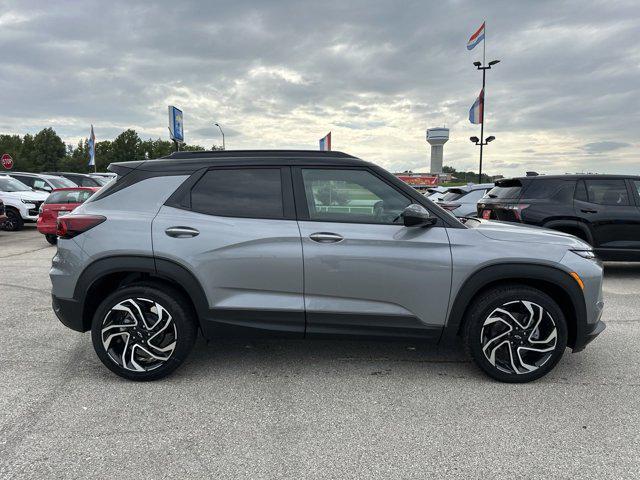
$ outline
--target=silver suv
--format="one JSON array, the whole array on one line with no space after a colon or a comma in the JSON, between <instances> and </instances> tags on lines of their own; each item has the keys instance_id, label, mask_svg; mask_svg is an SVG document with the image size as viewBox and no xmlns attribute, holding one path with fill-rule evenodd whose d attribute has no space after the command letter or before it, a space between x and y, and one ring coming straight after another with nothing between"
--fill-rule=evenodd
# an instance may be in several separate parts
<instances>
[{"instance_id":1,"label":"silver suv","mask_svg":"<svg viewBox=\"0 0 640 480\"><path fill-rule=\"evenodd\" d=\"M199 332L208 339L226 335L269 334L308 337L404 338L436 343L461 342L477 365L492 378L508 382L527 382L543 376L557 364L567 346L578 352L602 331L602 267L588 244L568 234L531 227L468 219L463 223L378 166L340 152L279 151L226 151L218 152L180 152L162 159L111 164L117 178L68 216L59 217L57 251L50 271L54 310L64 325L81 332L90 330L96 354L110 370L131 380L151 380L166 376L186 359Z\"/></svg>"}]
</instances>

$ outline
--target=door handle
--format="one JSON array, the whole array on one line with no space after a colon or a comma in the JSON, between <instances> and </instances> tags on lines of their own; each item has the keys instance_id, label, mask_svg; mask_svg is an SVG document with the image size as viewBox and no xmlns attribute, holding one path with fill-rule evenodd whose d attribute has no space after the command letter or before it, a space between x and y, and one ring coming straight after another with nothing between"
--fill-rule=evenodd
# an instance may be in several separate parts
<instances>
[{"instance_id":1,"label":"door handle","mask_svg":"<svg viewBox=\"0 0 640 480\"><path fill-rule=\"evenodd\" d=\"M318 243L337 243L345 239L341 235L329 232L318 232L310 235L309 238L314 241Z\"/></svg>"},{"instance_id":2,"label":"door handle","mask_svg":"<svg viewBox=\"0 0 640 480\"><path fill-rule=\"evenodd\" d=\"M586 213L598 213L597 210L589 209L581 209L581 212Z\"/></svg>"},{"instance_id":3,"label":"door handle","mask_svg":"<svg viewBox=\"0 0 640 480\"><path fill-rule=\"evenodd\" d=\"M185 238L194 237L199 235L199 230L190 227L178 226L174 227L170 227L165 230L165 234L171 237L178 238Z\"/></svg>"}]
</instances>

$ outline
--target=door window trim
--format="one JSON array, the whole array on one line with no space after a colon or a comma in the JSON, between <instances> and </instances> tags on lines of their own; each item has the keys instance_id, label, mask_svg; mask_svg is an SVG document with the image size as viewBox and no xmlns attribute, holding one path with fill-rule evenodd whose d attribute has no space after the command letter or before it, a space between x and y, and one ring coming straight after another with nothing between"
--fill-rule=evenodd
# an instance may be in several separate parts
<instances>
[{"instance_id":1,"label":"door window trim","mask_svg":"<svg viewBox=\"0 0 640 480\"><path fill-rule=\"evenodd\" d=\"M376 177L410 202L409 204L418 203L404 192L400 190L386 179L370 168L357 166L342 166L328 165L324 166L320 165L308 166L300 165L302 166L294 166L292 173L295 201L298 221L305 221L323 223L365 224L368 225L390 225L402 227L403 223L391 223L373 222L358 220L314 219L310 218L303 177L302 172L303 169L330 170L348 170L365 171Z\"/></svg>"}]
</instances>

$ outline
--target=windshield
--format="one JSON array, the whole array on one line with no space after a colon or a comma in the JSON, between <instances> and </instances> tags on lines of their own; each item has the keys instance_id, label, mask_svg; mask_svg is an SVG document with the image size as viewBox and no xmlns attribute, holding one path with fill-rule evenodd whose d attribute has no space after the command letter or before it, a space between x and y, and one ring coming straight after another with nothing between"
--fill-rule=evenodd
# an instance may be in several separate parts
<instances>
[{"instance_id":1,"label":"windshield","mask_svg":"<svg viewBox=\"0 0 640 480\"><path fill-rule=\"evenodd\" d=\"M47 177L48 182L56 189L63 188L75 187L77 185L71 181L63 177Z\"/></svg>"},{"instance_id":2,"label":"windshield","mask_svg":"<svg viewBox=\"0 0 640 480\"><path fill-rule=\"evenodd\" d=\"M10 177L0 177L0 191L7 192L30 191L32 191L32 189L20 181Z\"/></svg>"},{"instance_id":3,"label":"windshield","mask_svg":"<svg viewBox=\"0 0 640 480\"><path fill-rule=\"evenodd\" d=\"M91 178L98 182L102 186L106 185L107 184L111 181L111 178L107 177L99 176L92 176Z\"/></svg>"}]
</instances>

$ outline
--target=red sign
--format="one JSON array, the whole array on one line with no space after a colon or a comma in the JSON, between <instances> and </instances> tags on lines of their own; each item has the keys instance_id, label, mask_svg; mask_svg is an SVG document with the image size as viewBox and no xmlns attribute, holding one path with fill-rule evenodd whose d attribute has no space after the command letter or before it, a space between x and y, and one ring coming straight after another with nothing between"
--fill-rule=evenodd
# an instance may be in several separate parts
<instances>
[{"instance_id":1,"label":"red sign","mask_svg":"<svg viewBox=\"0 0 640 480\"><path fill-rule=\"evenodd\" d=\"M11 156L9 154L5 153L6 154L3 154L1 158L3 167L6 169L11 169L13 166L13 160Z\"/></svg>"},{"instance_id":2,"label":"red sign","mask_svg":"<svg viewBox=\"0 0 640 480\"><path fill-rule=\"evenodd\" d=\"M397 175L398 178L413 187L426 187L433 186L437 185L438 181L438 177L429 175Z\"/></svg>"}]
</instances>

